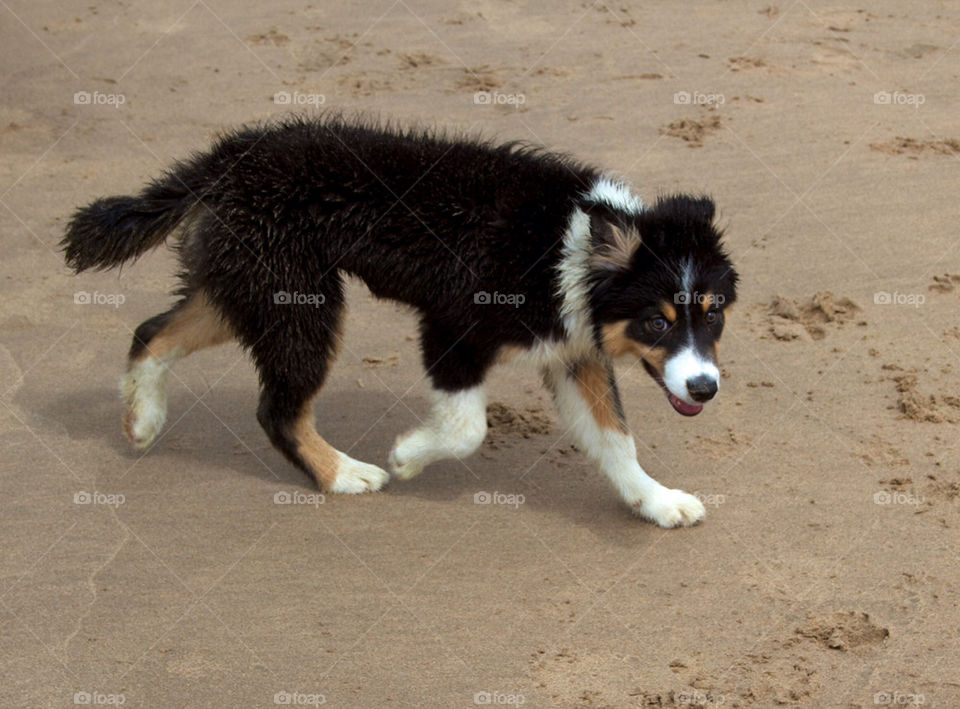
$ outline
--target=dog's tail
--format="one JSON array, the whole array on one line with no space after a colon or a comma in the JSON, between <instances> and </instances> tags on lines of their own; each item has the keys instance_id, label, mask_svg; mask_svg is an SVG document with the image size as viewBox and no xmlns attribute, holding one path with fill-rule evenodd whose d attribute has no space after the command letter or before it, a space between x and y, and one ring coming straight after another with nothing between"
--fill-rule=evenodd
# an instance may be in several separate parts
<instances>
[{"instance_id":1,"label":"dog's tail","mask_svg":"<svg viewBox=\"0 0 960 709\"><path fill-rule=\"evenodd\" d=\"M161 244L200 202L200 194L205 187L190 177L196 173L187 164L180 164L161 178L151 183L137 196L122 196L100 199L74 213L60 246L64 250L66 263L77 273L92 268L103 270L118 266Z\"/></svg>"}]
</instances>

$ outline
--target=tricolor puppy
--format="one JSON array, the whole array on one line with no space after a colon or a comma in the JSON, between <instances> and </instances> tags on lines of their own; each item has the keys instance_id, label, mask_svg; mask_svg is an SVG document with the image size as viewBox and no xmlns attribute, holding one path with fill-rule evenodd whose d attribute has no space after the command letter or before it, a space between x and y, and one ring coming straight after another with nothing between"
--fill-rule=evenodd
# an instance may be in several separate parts
<instances>
[{"instance_id":1,"label":"tricolor puppy","mask_svg":"<svg viewBox=\"0 0 960 709\"><path fill-rule=\"evenodd\" d=\"M395 129L329 116L244 128L219 139L210 150L178 164L136 196L101 199L74 214L63 243L67 263L77 271L117 267L178 233L182 280L177 304L137 327L123 384L125 434L140 449L152 445L166 419L165 379L175 361L202 348L235 339L251 353L262 383L257 417L275 447L326 490L351 494L379 489L389 479L386 471L338 451L316 432L311 404L324 382L338 348L346 273L360 277L376 296L408 303L419 313L423 362L432 385L433 409L423 425L399 437L389 457L394 476L407 480L435 461L470 456L486 434L484 379L497 361L519 353L538 366L576 443L612 482L625 502L637 513L664 527L695 524L704 517L704 507L694 496L656 483L639 465L614 378L613 359L628 355L639 358L677 412L692 417L715 395L719 381L715 347L724 325L724 308L734 302L737 277L722 247L711 200L681 195L663 198L647 208L620 182L563 156L521 146Z\"/></svg>"}]
</instances>

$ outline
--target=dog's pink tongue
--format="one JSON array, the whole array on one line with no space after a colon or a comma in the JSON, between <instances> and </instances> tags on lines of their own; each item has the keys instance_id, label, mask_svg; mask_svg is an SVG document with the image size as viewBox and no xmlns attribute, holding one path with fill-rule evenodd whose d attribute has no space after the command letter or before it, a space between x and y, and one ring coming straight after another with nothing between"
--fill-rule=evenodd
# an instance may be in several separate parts
<instances>
[{"instance_id":1,"label":"dog's pink tongue","mask_svg":"<svg viewBox=\"0 0 960 709\"><path fill-rule=\"evenodd\" d=\"M703 405L697 404L689 404L683 401L671 393L668 396L669 401L678 413L687 416L693 416L698 414L703 410Z\"/></svg>"}]
</instances>

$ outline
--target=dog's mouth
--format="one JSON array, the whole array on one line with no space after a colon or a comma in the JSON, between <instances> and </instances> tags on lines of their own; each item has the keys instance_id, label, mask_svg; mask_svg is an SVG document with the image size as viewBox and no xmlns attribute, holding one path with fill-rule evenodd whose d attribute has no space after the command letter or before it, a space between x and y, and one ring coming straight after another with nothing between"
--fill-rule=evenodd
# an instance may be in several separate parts
<instances>
[{"instance_id":1,"label":"dog's mouth","mask_svg":"<svg viewBox=\"0 0 960 709\"><path fill-rule=\"evenodd\" d=\"M670 392L663 380L662 376L657 372L655 368L644 359L642 363L648 374L658 383L665 393L669 402L678 413L685 416L694 416L700 413L703 408L703 404L689 404Z\"/></svg>"}]
</instances>

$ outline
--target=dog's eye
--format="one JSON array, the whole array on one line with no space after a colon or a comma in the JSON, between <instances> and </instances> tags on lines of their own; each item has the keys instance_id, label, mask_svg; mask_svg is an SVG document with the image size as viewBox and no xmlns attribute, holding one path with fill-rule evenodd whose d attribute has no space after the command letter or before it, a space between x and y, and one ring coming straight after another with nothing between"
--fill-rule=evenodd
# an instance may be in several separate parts
<instances>
[{"instance_id":1,"label":"dog's eye","mask_svg":"<svg viewBox=\"0 0 960 709\"><path fill-rule=\"evenodd\" d=\"M656 332L664 332L669 328L669 323L665 317L653 317L648 322L648 326L651 331Z\"/></svg>"},{"instance_id":2,"label":"dog's eye","mask_svg":"<svg viewBox=\"0 0 960 709\"><path fill-rule=\"evenodd\" d=\"M718 312L714 310L706 311L705 318L707 324L713 324L717 322L719 317Z\"/></svg>"}]
</instances>

